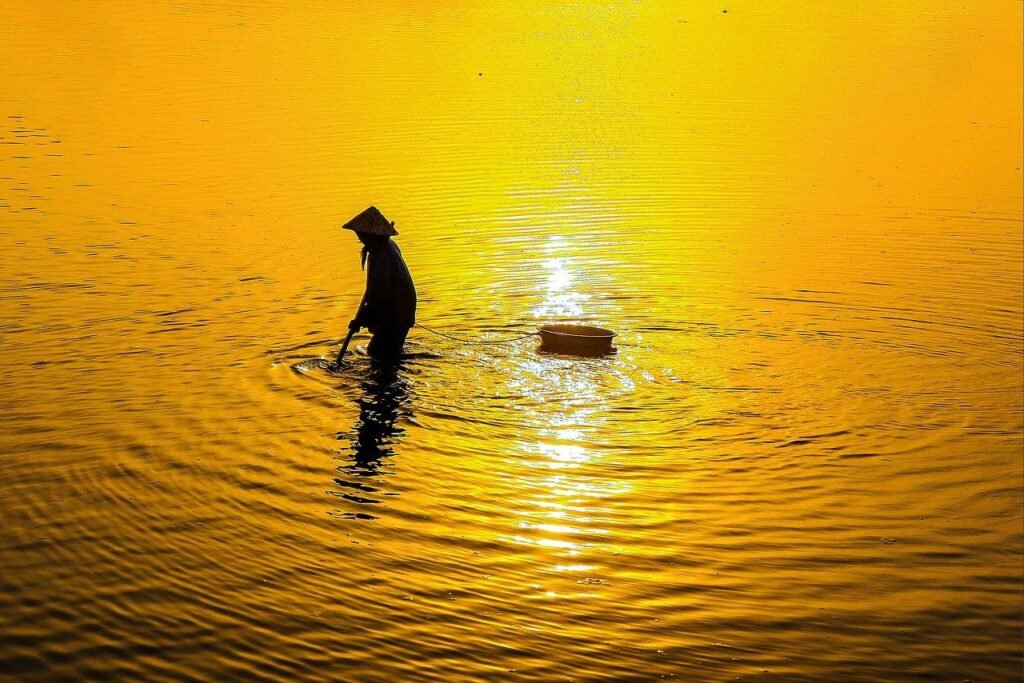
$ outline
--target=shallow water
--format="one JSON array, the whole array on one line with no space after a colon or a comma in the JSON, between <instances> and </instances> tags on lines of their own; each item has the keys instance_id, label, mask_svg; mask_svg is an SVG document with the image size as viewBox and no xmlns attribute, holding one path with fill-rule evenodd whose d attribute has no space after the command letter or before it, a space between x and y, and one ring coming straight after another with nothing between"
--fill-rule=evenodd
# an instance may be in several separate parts
<instances>
[{"instance_id":1,"label":"shallow water","mask_svg":"<svg viewBox=\"0 0 1024 683\"><path fill-rule=\"evenodd\" d=\"M745 3L677 8L639 3L454 6L446 12L400 1L342 11L325 4L124 7L100 1L45 9L0 2L9 21L0 31L0 483L0 678L16 680L779 680L1015 680L1022 667L1022 379L1021 4L827 8L793 2L772 10ZM393 220L420 294L420 322L448 335L483 341L514 337L547 322L586 322L616 329L616 354L594 360L539 354L536 339L472 346L414 329L400 368L373 367L361 335L341 372L326 370L362 291L356 240L337 226L372 202Z\"/></svg>"}]
</instances>

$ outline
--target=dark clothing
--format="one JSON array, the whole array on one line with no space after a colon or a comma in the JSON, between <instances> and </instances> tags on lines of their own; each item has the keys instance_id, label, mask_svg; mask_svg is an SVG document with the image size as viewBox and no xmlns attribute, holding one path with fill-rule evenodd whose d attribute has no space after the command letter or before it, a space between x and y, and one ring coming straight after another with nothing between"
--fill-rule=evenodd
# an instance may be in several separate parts
<instances>
[{"instance_id":1,"label":"dark clothing","mask_svg":"<svg viewBox=\"0 0 1024 683\"><path fill-rule=\"evenodd\" d=\"M368 265L367 269L366 290L355 319L360 326L368 329L374 335L367 350L372 355L398 355L409 329L415 323L416 293L411 276L398 247L393 241L387 239L381 243L369 245L364 251Z\"/></svg>"},{"instance_id":2,"label":"dark clothing","mask_svg":"<svg viewBox=\"0 0 1024 683\"><path fill-rule=\"evenodd\" d=\"M395 329L388 328L380 330L373 334L367 348L367 352L371 357L379 359L396 359L401 356L403 347L409 328Z\"/></svg>"}]
</instances>

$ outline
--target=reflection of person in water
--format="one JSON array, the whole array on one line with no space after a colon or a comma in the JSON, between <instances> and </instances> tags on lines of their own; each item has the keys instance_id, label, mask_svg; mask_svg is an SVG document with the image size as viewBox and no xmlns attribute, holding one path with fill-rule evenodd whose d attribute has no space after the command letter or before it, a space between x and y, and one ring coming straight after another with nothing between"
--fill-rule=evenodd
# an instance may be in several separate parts
<instances>
[{"instance_id":1,"label":"reflection of person in water","mask_svg":"<svg viewBox=\"0 0 1024 683\"><path fill-rule=\"evenodd\" d=\"M369 374L362 384L363 394L357 400L360 410L359 420L351 431L339 434L339 439L347 438L351 440L353 462L347 469L351 474L374 475L380 466L381 458L395 454L392 447L398 437L405 431L395 423L400 419L411 415L408 403L409 388L407 379L403 375L400 364L374 361Z\"/></svg>"}]
</instances>

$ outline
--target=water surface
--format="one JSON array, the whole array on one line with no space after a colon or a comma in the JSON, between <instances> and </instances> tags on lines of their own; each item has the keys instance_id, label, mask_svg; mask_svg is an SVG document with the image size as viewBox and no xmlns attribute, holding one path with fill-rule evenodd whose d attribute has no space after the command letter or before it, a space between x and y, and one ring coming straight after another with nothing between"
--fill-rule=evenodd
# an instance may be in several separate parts
<instances>
[{"instance_id":1,"label":"water surface","mask_svg":"<svg viewBox=\"0 0 1024 683\"><path fill-rule=\"evenodd\" d=\"M7 18L0 35L0 500L0 678L15 680L765 680L788 681L1014 680L1022 669L1022 393L1021 3L782 4L486 3L439 9L399 1L341 10L328 3L2 4ZM419 320L437 331L474 340L503 340L550 322L585 322L617 330L617 354L592 360L540 354L535 339L471 346L415 329L400 368L373 367L358 336L343 372L326 371L362 291L356 239L337 227L372 202L393 220L420 294Z\"/></svg>"}]
</instances>

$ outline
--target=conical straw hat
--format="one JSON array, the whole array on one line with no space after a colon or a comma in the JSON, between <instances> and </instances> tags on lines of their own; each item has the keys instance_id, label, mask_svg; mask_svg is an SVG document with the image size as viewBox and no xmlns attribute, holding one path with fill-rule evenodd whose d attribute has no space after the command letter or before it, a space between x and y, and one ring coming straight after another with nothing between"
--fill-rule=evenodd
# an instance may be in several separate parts
<instances>
[{"instance_id":1,"label":"conical straw hat","mask_svg":"<svg viewBox=\"0 0 1024 683\"><path fill-rule=\"evenodd\" d=\"M398 234L394 227L394 222L389 222L375 206L371 206L342 226L345 229L349 229L359 233L383 236L394 236Z\"/></svg>"}]
</instances>

